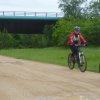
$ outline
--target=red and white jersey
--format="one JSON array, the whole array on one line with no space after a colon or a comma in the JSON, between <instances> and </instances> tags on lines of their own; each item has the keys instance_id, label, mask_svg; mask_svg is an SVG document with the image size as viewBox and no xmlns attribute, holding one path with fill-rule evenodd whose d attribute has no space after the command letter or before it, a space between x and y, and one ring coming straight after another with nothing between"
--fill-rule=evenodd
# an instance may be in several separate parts
<instances>
[{"instance_id":1,"label":"red and white jersey","mask_svg":"<svg viewBox=\"0 0 100 100\"><path fill-rule=\"evenodd\" d=\"M87 44L87 42L84 38L80 33L76 34L74 31L72 34L71 32L69 39L67 43L67 45L75 45L73 44L81 45L81 43Z\"/></svg>"}]
</instances>

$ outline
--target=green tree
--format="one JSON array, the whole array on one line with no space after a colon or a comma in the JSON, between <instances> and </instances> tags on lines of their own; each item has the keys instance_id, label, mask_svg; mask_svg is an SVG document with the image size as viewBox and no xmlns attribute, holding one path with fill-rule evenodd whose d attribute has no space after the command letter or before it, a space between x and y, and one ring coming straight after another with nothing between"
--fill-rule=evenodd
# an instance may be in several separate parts
<instances>
[{"instance_id":1,"label":"green tree","mask_svg":"<svg viewBox=\"0 0 100 100\"><path fill-rule=\"evenodd\" d=\"M60 20L59 20L53 28L53 32L52 36L53 40L53 44L56 46L64 46L67 40L68 40L69 35L73 30L74 25L75 27L75 22L74 21L70 22L71 21L67 21L64 19ZM73 20L73 19L72 18L72 20Z\"/></svg>"},{"instance_id":2,"label":"green tree","mask_svg":"<svg viewBox=\"0 0 100 100\"><path fill-rule=\"evenodd\" d=\"M82 7L82 4L86 1L88 0L59 0L59 8L61 8L61 9L64 13L66 18L69 19L71 17L77 18L81 18L82 16L83 10L84 12L84 7Z\"/></svg>"},{"instance_id":3,"label":"green tree","mask_svg":"<svg viewBox=\"0 0 100 100\"><path fill-rule=\"evenodd\" d=\"M100 0L94 0L96 1L91 1L90 6L90 13L92 16L93 17L100 17Z\"/></svg>"},{"instance_id":4,"label":"green tree","mask_svg":"<svg viewBox=\"0 0 100 100\"><path fill-rule=\"evenodd\" d=\"M46 35L47 39L47 43L48 41L47 45L50 46L52 45L52 31L53 25L45 25L44 28L43 33Z\"/></svg>"}]
</instances>

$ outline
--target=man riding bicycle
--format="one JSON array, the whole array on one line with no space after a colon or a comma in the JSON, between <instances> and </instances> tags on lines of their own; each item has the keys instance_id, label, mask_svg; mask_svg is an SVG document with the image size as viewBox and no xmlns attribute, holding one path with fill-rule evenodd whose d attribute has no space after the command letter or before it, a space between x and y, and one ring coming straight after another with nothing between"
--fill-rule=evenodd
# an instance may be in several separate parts
<instances>
[{"instance_id":1,"label":"man riding bicycle","mask_svg":"<svg viewBox=\"0 0 100 100\"><path fill-rule=\"evenodd\" d=\"M78 49L81 44L83 44L87 45L87 42L81 34L80 32L80 28L81 27L77 26L74 28L74 32L71 33L68 41L67 44L70 48L72 52L72 55L76 55L77 57L78 53Z\"/></svg>"}]
</instances>

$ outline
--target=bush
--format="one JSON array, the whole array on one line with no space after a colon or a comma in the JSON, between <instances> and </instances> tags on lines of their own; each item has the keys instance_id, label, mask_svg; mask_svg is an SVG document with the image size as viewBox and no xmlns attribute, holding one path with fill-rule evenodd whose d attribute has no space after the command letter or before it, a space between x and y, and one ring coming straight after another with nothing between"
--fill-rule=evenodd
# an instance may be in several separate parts
<instances>
[{"instance_id":1,"label":"bush","mask_svg":"<svg viewBox=\"0 0 100 100\"><path fill-rule=\"evenodd\" d=\"M53 28L53 32L52 36L53 40L53 44L57 46L61 46L65 44L64 43L66 39L68 36L67 31L68 31L70 31L66 29L67 27L66 28L67 24L66 20L62 19L63 20L58 21L54 27ZM69 33L70 32L68 32L68 33Z\"/></svg>"},{"instance_id":2,"label":"bush","mask_svg":"<svg viewBox=\"0 0 100 100\"><path fill-rule=\"evenodd\" d=\"M93 45L98 46L100 46L100 20L93 20L92 25L87 35L87 38L89 42Z\"/></svg>"},{"instance_id":3,"label":"bush","mask_svg":"<svg viewBox=\"0 0 100 100\"><path fill-rule=\"evenodd\" d=\"M42 47L46 47L47 45L47 40L45 35L41 34L19 34L15 36L16 41L18 41L18 46L16 47L23 48L29 48ZM17 37L17 38L16 39L16 37Z\"/></svg>"},{"instance_id":4,"label":"bush","mask_svg":"<svg viewBox=\"0 0 100 100\"><path fill-rule=\"evenodd\" d=\"M16 42L11 34L10 34L6 32L0 32L0 48L11 48L15 46L15 42Z\"/></svg>"},{"instance_id":5,"label":"bush","mask_svg":"<svg viewBox=\"0 0 100 100\"><path fill-rule=\"evenodd\" d=\"M69 37L69 34L73 31L73 27L74 27L80 23L76 23L73 18L72 21L68 21L64 19L61 20L59 20L53 28L53 36L52 34L54 44L57 46L64 46Z\"/></svg>"},{"instance_id":6,"label":"bush","mask_svg":"<svg viewBox=\"0 0 100 100\"><path fill-rule=\"evenodd\" d=\"M10 34L6 32L0 32L0 46L1 50L3 48L34 48L38 47L38 48L42 47L46 47L47 45L47 39L46 35L40 34Z\"/></svg>"},{"instance_id":7,"label":"bush","mask_svg":"<svg viewBox=\"0 0 100 100\"><path fill-rule=\"evenodd\" d=\"M66 42L67 40L68 42L69 35L70 33L74 31L75 30L73 30L75 26L80 26L81 28L81 32L82 34L86 39L89 43L91 45L100 45L100 38L99 40L100 36L100 19L95 19L81 20L83 19L79 20L76 20L72 19L68 21L64 19L60 20L59 20L53 28L53 32L52 36L53 38L53 43L57 46L64 46Z\"/></svg>"}]
</instances>

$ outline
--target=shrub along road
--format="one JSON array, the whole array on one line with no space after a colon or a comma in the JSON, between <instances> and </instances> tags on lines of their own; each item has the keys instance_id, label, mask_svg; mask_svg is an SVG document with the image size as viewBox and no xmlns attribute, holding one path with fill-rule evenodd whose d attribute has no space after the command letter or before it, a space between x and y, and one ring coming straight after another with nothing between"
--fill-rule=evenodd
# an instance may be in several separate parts
<instances>
[{"instance_id":1,"label":"shrub along road","mask_svg":"<svg viewBox=\"0 0 100 100\"><path fill-rule=\"evenodd\" d=\"M0 56L0 100L100 100L100 77L99 73L88 72L88 71L84 73L80 72L78 69L70 70L67 68L56 65L43 63L26 60L17 59L9 57Z\"/></svg>"}]
</instances>

